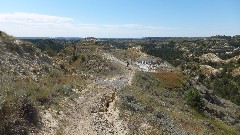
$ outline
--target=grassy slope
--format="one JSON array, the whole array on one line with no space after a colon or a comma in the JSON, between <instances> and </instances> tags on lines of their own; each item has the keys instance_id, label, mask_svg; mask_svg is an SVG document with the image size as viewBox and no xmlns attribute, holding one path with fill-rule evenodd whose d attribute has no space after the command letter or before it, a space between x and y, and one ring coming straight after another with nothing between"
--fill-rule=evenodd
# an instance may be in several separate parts
<instances>
[{"instance_id":1,"label":"grassy slope","mask_svg":"<svg viewBox=\"0 0 240 135\"><path fill-rule=\"evenodd\" d=\"M164 73L163 72L156 74L139 72L135 77L134 81L132 86L127 87L120 92L121 96L120 107L122 108L123 118L130 118L129 127L132 133L140 132L141 133L154 134L158 134L164 131L163 125L157 121L156 113L160 112L168 115L166 116L174 121L174 124L178 126L187 132L198 134L238 134L239 130L219 120L211 118L188 107L185 102L184 96L189 87L186 86L185 82L186 77L185 77L179 73L170 72ZM144 122L149 123L151 128L143 128Z\"/></svg>"}]
</instances>

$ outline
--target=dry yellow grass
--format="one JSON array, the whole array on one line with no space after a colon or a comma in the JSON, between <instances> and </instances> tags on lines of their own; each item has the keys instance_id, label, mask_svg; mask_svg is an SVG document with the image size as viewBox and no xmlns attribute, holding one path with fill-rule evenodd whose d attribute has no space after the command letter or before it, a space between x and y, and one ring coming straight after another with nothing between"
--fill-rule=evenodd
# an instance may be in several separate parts
<instances>
[{"instance_id":1,"label":"dry yellow grass","mask_svg":"<svg viewBox=\"0 0 240 135\"><path fill-rule=\"evenodd\" d=\"M155 76L161 80L166 87L181 87L183 83L183 76L178 72L170 72L160 71L162 72L154 73L153 72L154 76Z\"/></svg>"}]
</instances>

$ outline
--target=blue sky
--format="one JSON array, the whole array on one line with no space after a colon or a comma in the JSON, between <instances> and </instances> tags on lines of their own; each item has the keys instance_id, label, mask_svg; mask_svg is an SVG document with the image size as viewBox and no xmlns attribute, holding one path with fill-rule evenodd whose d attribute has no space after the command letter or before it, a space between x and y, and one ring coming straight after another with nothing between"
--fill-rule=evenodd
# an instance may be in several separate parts
<instances>
[{"instance_id":1,"label":"blue sky","mask_svg":"<svg viewBox=\"0 0 240 135\"><path fill-rule=\"evenodd\" d=\"M232 35L240 34L240 0L1 0L0 5L0 29L14 36L72 36L85 37L89 36L102 37L126 37L169 36L200 36L223 35Z\"/></svg>"}]
</instances>

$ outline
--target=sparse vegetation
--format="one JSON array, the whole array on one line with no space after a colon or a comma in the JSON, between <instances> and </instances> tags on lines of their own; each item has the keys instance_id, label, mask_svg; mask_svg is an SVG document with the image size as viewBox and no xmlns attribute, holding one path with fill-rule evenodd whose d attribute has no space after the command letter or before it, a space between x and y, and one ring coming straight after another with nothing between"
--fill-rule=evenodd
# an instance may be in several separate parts
<instances>
[{"instance_id":1,"label":"sparse vegetation","mask_svg":"<svg viewBox=\"0 0 240 135\"><path fill-rule=\"evenodd\" d=\"M76 40L69 40L53 39L30 39L25 41L31 42L34 46L35 46L40 49L44 52L45 51L48 55L52 57L55 56L62 50L67 46L75 45L78 41Z\"/></svg>"},{"instance_id":2,"label":"sparse vegetation","mask_svg":"<svg viewBox=\"0 0 240 135\"><path fill-rule=\"evenodd\" d=\"M80 120L86 120L85 116L99 128L98 124L109 125L105 130L113 132L113 126L116 126L116 117L123 119L118 121L122 127L124 122L129 122L125 125L130 134L187 134L191 133L196 134L238 134L240 130L239 125L240 83L238 71L239 65L239 53L237 49L239 41L233 37L227 40L223 39L204 39L169 38L164 40L139 39L125 40L112 40L92 42L83 41L47 40L35 40L23 41L17 40L3 32L0 33L0 134L20 134L39 133L45 128L48 123L44 120L49 118L59 128L54 128L56 134L65 134L65 126L69 126L67 120L77 121L66 117L83 118ZM154 63L163 66L154 70L143 70L140 66L135 63L139 60L145 68L154 67ZM228 54L221 50L223 45L225 49L233 52ZM202 69L203 65L210 68ZM159 61L153 61L158 56ZM142 62L138 59L143 57ZM125 67L127 62L129 67ZM67 112L68 109L72 111Z\"/></svg>"}]
</instances>

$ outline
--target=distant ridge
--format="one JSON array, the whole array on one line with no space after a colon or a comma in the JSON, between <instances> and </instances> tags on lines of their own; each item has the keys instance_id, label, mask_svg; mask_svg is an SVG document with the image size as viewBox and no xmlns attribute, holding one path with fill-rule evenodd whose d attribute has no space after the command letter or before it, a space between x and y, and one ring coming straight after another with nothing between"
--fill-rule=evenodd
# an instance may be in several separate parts
<instances>
[{"instance_id":1,"label":"distant ridge","mask_svg":"<svg viewBox=\"0 0 240 135\"><path fill-rule=\"evenodd\" d=\"M80 37L15 37L18 39L55 39L68 40L79 40L82 38Z\"/></svg>"},{"instance_id":2,"label":"distant ridge","mask_svg":"<svg viewBox=\"0 0 240 135\"><path fill-rule=\"evenodd\" d=\"M207 38L205 37L144 37L141 39L148 40L195 40Z\"/></svg>"}]
</instances>

